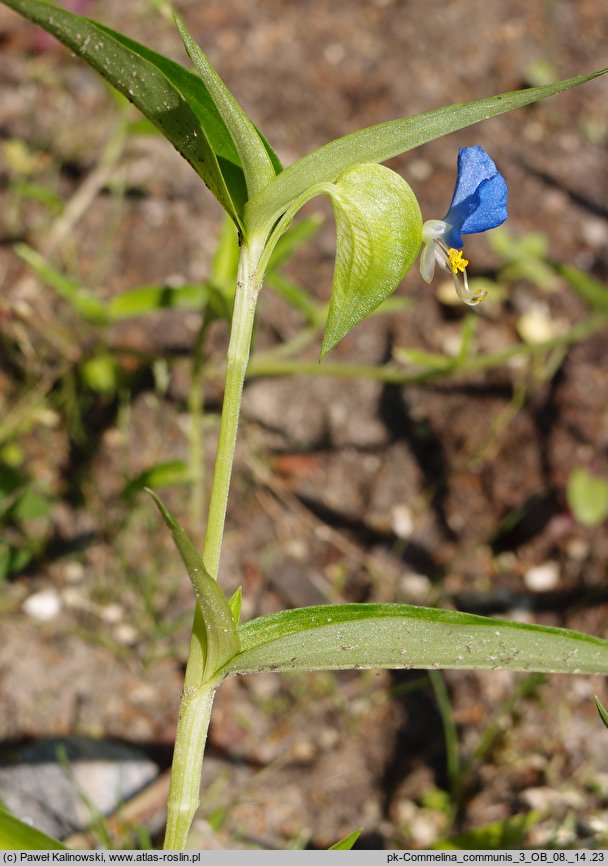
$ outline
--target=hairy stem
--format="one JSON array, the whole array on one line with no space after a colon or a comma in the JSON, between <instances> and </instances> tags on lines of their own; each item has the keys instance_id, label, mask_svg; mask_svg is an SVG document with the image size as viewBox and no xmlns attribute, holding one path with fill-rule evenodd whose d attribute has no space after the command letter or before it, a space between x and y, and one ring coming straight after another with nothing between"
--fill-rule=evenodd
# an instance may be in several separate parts
<instances>
[{"instance_id":1,"label":"hairy stem","mask_svg":"<svg viewBox=\"0 0 608 866\"><path fill-rule=\"evenodd\" d=\"M184 689L179 715L171 774L171 780L168 804L167 827L164 843L164 850L183 850L186 846L190 828L198 808L202 766L205 746L215 688L201 687L190 693Z\"/></svg>"}]
</instances>

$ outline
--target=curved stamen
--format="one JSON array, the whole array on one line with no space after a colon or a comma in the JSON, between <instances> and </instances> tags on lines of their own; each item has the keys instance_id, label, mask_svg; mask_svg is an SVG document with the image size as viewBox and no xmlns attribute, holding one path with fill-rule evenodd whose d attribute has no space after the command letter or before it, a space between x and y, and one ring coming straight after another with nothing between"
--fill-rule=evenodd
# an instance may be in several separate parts
<instances>
[{"instance_id":1,"label":"curved stamen","mask_svg":"<svg viewBox=\"0 0 608 866\"><path fill-rule=\"evenodd\" d=\"M421 277L429 284L433 277L436 263L445 271L452 274L457 295L461 301L468 305L473 306L481 302L486 297L487 291L480 289L473 290L469 287L466 269L468 262L463 256L462 250L447 246L444 239L451 227L447 222L440 220L431 220L424 223L422 234L423 248L421 255L420 266Z\"/></svg>"},{"instance_id":2,"label":"curved stamen","mask_svg":"<svg viewBox=\"0 0 608 866\"><path fill-rule=\"evenodd\" d=\"M458 273L453 274L455 288L459 298L467 305L474 306L483 301L487 295L487 291L479 288L474 290L469 287L466 268L462 269L462 281Z\"/></svg>"},{"instance_id":3,"label":"curved stamen","mask_svg":"<svg viewBox=\"0 0 608 866\"><path fill-rule=\"evenodd\" d=\"M473 289L469 287L466 267L469 261L464 259L461 251L446 245L441 239L436 238L434 241L437 260L441 267L452 274L457 295L461 301L468 305L473 306L483 301L487 294L487 290L479 289Z\"/></svg>"}]
</instances>

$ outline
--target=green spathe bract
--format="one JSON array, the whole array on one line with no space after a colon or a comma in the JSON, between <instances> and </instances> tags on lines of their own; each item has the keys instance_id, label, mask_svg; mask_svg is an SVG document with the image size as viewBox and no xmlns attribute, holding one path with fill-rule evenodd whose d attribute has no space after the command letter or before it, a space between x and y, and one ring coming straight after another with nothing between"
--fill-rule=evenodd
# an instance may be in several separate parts
<instances>
[{"instance_id":1,"label":"green spathe bract","mask_svg":"<svg viewBox=\"0 0 608 866\"><path fill-rule=\"evenodd\" d=\"M393 292L416 258L421 242L422 219L418 202L410 187L399 175L385 167L373 163L359 165L349 170L339 177L335 184L328 185L327 190L335 213L337 232L336 258L331 300L321 352L323 358L353 327L365 318Z\"/></svg>"},{"instance_id":2,"label":"green spathe bract","mask_svg":"<svg viewBox=\"0 0 608 866\"><path fill-rule=\"evenodd\" d=\"M606 73L607 69L543 86L446 107L364 129L331 142L283 171L273 152L182 25L180 31L201 78L147 48L107 28L39 0L0 0L60 39L134 103L190 163L237 225L241 242L226 370L226 384L203 556L198 554L173 516L157 501L191 578L197 599L176 742L168 808L166 848L183 848L197 808L204 748L214 691L221 676L265 670L311 670L354 667L451 667L597 673L608 673L608 642L561 629L516 624L458 613L400 605L335 605L281 612L236 627L240 611L240 593L227 602L217 580L243 384L246 375L257 299L266 269L299 208L316 194L329 194L336 215L337 245L334 287L322 352L326 352L386 298L411 266L421 243L421 218L416 199L403 179L376 164L445 134L555 94ZM85 305L88 315L104 317L106 312L46 268L46 275L73 304Z\"/></svg>"}]
</instances>

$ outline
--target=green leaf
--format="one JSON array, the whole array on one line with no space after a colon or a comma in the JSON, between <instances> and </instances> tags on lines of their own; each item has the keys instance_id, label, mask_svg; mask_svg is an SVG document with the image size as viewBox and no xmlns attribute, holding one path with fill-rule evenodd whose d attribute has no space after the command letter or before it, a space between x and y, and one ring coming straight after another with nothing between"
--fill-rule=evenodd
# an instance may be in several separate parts
<instances>
[{"instance_id":1,"label":"green leaf","mask_svg":"<svg viewBox=\"0 0 608 866\"><path fill-rule=\"evenodd\" d=\"M113 321L120 321L162 309L199 309L205 305L209 298L209 286L205 283L185 284L175 287L160 284L141 286L128 290L112 298L107 305L107 311L109 318Z\"/></svg>"},{"instance_id":2,"label":"green leaf","mask_svg":"<svg viewBox=\"0 0 608 866\"><path fill-rule=\"evenodd\" d=\"M321 352L322 358L355 326L383 302L395 289L414 261L421 243L422 220L419 205L410 187L399 175L385 167L373 163L357 166L344 173L336 183L327 188L335 213L337 232L336 258L331 301Z\"/></svg>"},{"instance_id":3,"label":"green leaf","mask_svg":"<svg viewBox=\"0 0 608 866\"><path fill-rule=\"evenodd\" d=\"M183 529L153 491L148 489L172 535L175 544L185 565L196 594L205 629L205 659L202 674L202 683L206 682L240 650L240 643L231 608L218 584L209 574L200 555L196 550Z\"/></svg>"},{"instance_id":4,"label":"green leaf","mask_svg":"<svg viewBox=\"0 0 608 866\"><path fill-rule=\"evenodd\" d=\"M94 296L90 291L80 285L80 283L67 276L52 265L41 255L27 244L19 243L13 247L15 252L36 274L39 278L65 300L84 319L94 324L102 324L108 321L108 312L105 304Z\"/></svg>"},{"instance_id":5,"label":"green leaf","mask_svg":"<svg viewBox=\"0 0 608 866\"><path fill-rule=\"evenodd\" d=\"M602 704L597 696L595 696L595 702L601 719L604 725L608 728L608 711Z\"/></svg>"},{"instance_id":6,"label":"green leaf","mask_svg":"<svg viewBox=\"0 0 608 866\"><path fill-rule=\"evenodd\" d=\"M232 595L228 602L235 625L238 626L240 618L242 601L242 586L239 586Z\"/></svg>"},{"instance_id":7,"label":"green leaf","mask_svg":"<svg viewBox=\"0 0 608 866\"><path fill-rule=\"evenodd\" d=\"M33 556L33 552L23 546L17 547L0 543L0 580L4 580L10 575L17 574L28 565Z\"/></svg>"},{"instance_id":8,"label":"green leaf","mask_svg":"<svg viewBox=\"0 0 608 866\"><path fill-rule=\"evenodd\" d=\"M362 829L358 829L340 840L330 847L328 850L351 850L361 834Z\"/></svg>"},{"instance_id":9,"label":"green leaf","mask_svg":"<svg viewBox=\"0 0 608 866\"><path fill-rule=\"evenodd\" d=\"M592 527L604 521L608 516L608 480L593 475L582 467L577 467L572 472L568 480L566 492L568 504L576 520L584 526Z\"/></svg>"},{"instance_id":10,"label":"green leaf","mask_svg":"<svg viewBox=\"0 0 608 866\"><path fill-rule=\"evenodd\" d=\"M456 359L451 356L442 355L435 353L431 353L415 348L397 348L394 354L396 359L405 364L414 365L423 369L448 371L456 366Z\"/></svg>"},{"instance_id":11,"label":"green leaf","mask_svg":"<svg viewBox=\"0 0 608 866\"><path fill-rule=\"evenodd\" d=\"M62 212L65 204L62 198L52 190L43 185L25 181L13 181L10 185L10 190L21 198L36 201L48 207L53 214L58 214Z\"/></svg>"},{"instance_id":12,"label":"green leaf","mask_svg":"<svg viewBox=\"0 0 608 866\"><path fill-rule=\"evenodd\" d=\"M89 388L97 393L107 396L112 396L117 392L122 378L120 367L113 355L107 353L104 353L88 358L81 363L80 370L82 380Z\"/></svg>"},{"instance_id":13,"label":"green leaf","mask_svg":"<svg viewBox=\"0 0 608 866\"><path fill-rule=\"evenodd\" d=\"M195 284L185 284L175 287L159 284L139 286L121 293L106 302L97 298L92 291L57 269L36 251L26 244L21 243L15 245L13 249L32 269L42 281L55 291L84 319L92 324L101 325L138 316L161 309L199 309L208 302L210 293L207 283ZM233 232L235 225L230 221Z\"/></svg>"},{"instance_id":14,"label":"green leaf","mask_svg":"<svg viewBox=\"0 0 608 866\"><path fill-rule=\"evenodd\" d=\"M273 163L259 134L254 125L209 62L205 54L191 36L181 19L175 14L174 19L188 53L199 73L203 82L227 128L240 158L245 177L249 198L265 188L276 176Z\"/></svg>"},{"instance_id":15,"label":"green leaf","mask_svg":"<svg viewBox=\"0 0 608 866\"><path fill-rule=\"evenodd\" d=\"M49 517L51 510L51 504L48 498L43 496L31 489L26 489L3 515L3 519L9 519L17 521L24 521Z\"/></svg>"},{"instance_id":16,"label":"green leaf","mask_svg":"<svg viewBox=\"0 0 608 866\"><path fill-rule=\"evenodd\" d=\"M53 838L20 820L13 815L0 805L0 850L10 851L45 850L66 850L66 846L58 840Z\"/></svg>"},{"instance_id":17,"label":"green leaf","mask_svg":"<svg viewBox=\"0 0 608 866\"><path fill-rule=\"evenodd\" d=\"M236 223L241 226L241 214L245 199L244 176L230 136L209 95L198 78L171 61L112 30L88 19L73 14L60 7L36 0L1 0L8 6L42 27L65 44L98 72L134 104L175 147L192 166Z\"/></svg>"},{"instance_id":18,"label":"green leaf","mask_svg":"<svg viewBox=\"0 0 608 866\"><path fill-rule=\"evenodd\" d=\"M182 460L163 461L144 471L127 482L122 492L122 496L127 499L147 488L156 489L177 484L182 484L190 482L190 474L188 464Z\"/></svg>"},{"instance_id":19,"label":"green leaf","mask_svg":"<svg viewBox=\"0 0 608 866\"><path fill-rule=\"evenodd\" d=\"M549 252L549 238L541 232L528 232L520 237L516 237L503 225L488 234L488 242L493 252L506 262L511 263L532 259L539 260L545 260Z\"/></svg>"},{"instance_id":20,"label":"green leaf","mask_svg":"<svg viewBox=\"0 0 608 866\"><path fill-rule=\"evenodd\" d=\"M183 96L199 121L214 152L220 161L224 160L236 168L240 168L240 161L230 135L212 99L200 77L186 69L179 64L122 34L107 27L99 22L93 22L97 28L122 45L159 69L167 79ZM244 177L242 183L244 189Z\"/></svg>"},{"instance_id":21,"label":"green leaf","mask_svg":"<svg viewBox=\"0 0 608 866\"><path fill-rule=\"evenodd\" d=\"M527 831L541 820L542 815L538 812L527 812L489 823L480 827L469 830L450 837L446 840L435 845L434 849L445 850L503 850L511 848L523 848L525 844Z\"/></svg>"},{"instance_id":22,"label":"green leaf","mask_svg":"<svg viewBox=\"0 0 608 866\"><path fill-rule=\"evenodd\" d=\"M548 97L607 73L606 69L557 82L553 84L505 93L467 103L451 105L406 118L389 121L360 130L335 140L299 160L281 173L270 185L246 205L245 219L251 232L270 227L292 202L314 185L326 181L333 181L348 168L361 163L372 162L380 163L439 137L484 120Z\"/></svg>"},{"instance_id":23,"label":"green leaf","mask_svg":"<svg viewBox=\"0 0 608 866\"><path fill-rule=\"evenodd\" d=\"M591 308L601 312L608 312L608 287L585 272L571 265L556 263L555 268L567 281L572 288L581 296Z\"/></svg>"},{"instance_id":24,"label":"green leaf","mask_svg":"<svg viewBox=\"0 0 608 866\"><path fill-rule=\"evenodd\" d=\"M492 669L564 673L608 674L608 641L569 630L511 622L452 611L396 604L343 604L311 607L281 612L261 617L239 627L241 652L227 664L222 673L249 673L264 670L323 670L357 668L437 668Z\"/></svg>"},{"instance_id":25,"label":"green leaf","mask_svg":"<svg viewBox=\"0 0 608 866\"><path fill-rule=\"evenodd\" d=\"M276 270L266 274L266 283L292 307L304 316L310 325L321 327L325 325L327 317L327 305L315 301L306 289L290 280Z\"/></svg>"}]
</instances>

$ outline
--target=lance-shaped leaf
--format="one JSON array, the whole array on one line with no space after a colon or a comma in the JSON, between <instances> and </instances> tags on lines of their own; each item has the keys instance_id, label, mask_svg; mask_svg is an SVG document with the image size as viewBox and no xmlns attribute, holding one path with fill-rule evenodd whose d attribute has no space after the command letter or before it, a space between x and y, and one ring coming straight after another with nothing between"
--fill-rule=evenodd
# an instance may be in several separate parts
<instances>
[{"instance_id":1,"label":"lance-shaped leaf","mask_svg":"<svg viewBox=\"0 0 608 866\"><path fill-rule=\"evenodd\" d=\"M326 187L335 212L337 235L336 257L331 301L321 352L321 358L336 345L348 331L380 305L395 289L416 258L421 242L422 219L418 203L410 187L399 175L385 167L371 163L357 166L344 173L335 183Z\"/></svg>"},{"instance_id":2,"label":"lance-shaped leaf","mask_svg":"<svg viewBox=\"0 0 608 866\"><path fill-rule=\"evenodd\" d=\"M523 624L451 611L397 604L343 604L311 607L276 613L250 621L239 628L241 650L220 673L249 673L264 670L321 670L357 668L429 668L494 669L561 673L608 674L608 641L565 629Z\"/></svg>"},{"instance_id":3,"label":"lance-shaped leaf","mask_svg":"<svg viewBox=\"0 0 608 866\"><path fill-rule=\"evenodd\" d=\"M192 37L180 18L176 14L175 21L186 48L231 136L235 147L239 155L245 176L249 198L265 188L275 176L275 170L271 159L261 138L253 124L212 66L204 53Z\"/></svg>"},{"instance_id":4,"label":"lance-shaped leaf","mask_svg":"<svg viewBox=\"0 0 608 866\"><path fill-rule=\"evenodd\" d=\"M599 71L550 84L501 94L467 103L451 105L405 118L393 120L365 128L335 140L299 160L282 172L270 185L247 204L245 215L246 222L251 231L270 227L289 205L315 184L326 181L333 181L349 167L366 162L383 162L399 154L439 137L489 118L548 97L607 73L607 68Z\"/></svg>"},{"instance_id":5,"label":"lance-shaped leaf","mask_svg":"<svg viewBox=\"0 0 608 866\"><path fill-rule=\"evenodd\" d=\"M236 223L241 226L241 214L247 196L243 171L231 137L212 99L200 79L180 66L121 34L88 19L75 15L60 7L36 0L1 0L8 6L45 29L88 63L136 106L173 145L192 166Z\"/></svg>"},{"instance_id":6,"label":"lance-shaped leaf","mask_svg":"<svg viewBox=\"0 0 608 866\"><path fill-rule=\"evenodd\" d=\"M148 493L152 496L171 534L189 575L197 597L205 629L204 653L205 659L202 671L202 682L209 680L217 670L239 652L240 644L231 608L218 583L208 574L201 556L194 547L183 529L154 492L148 489Z\"/></svg>"}]
</instances>

